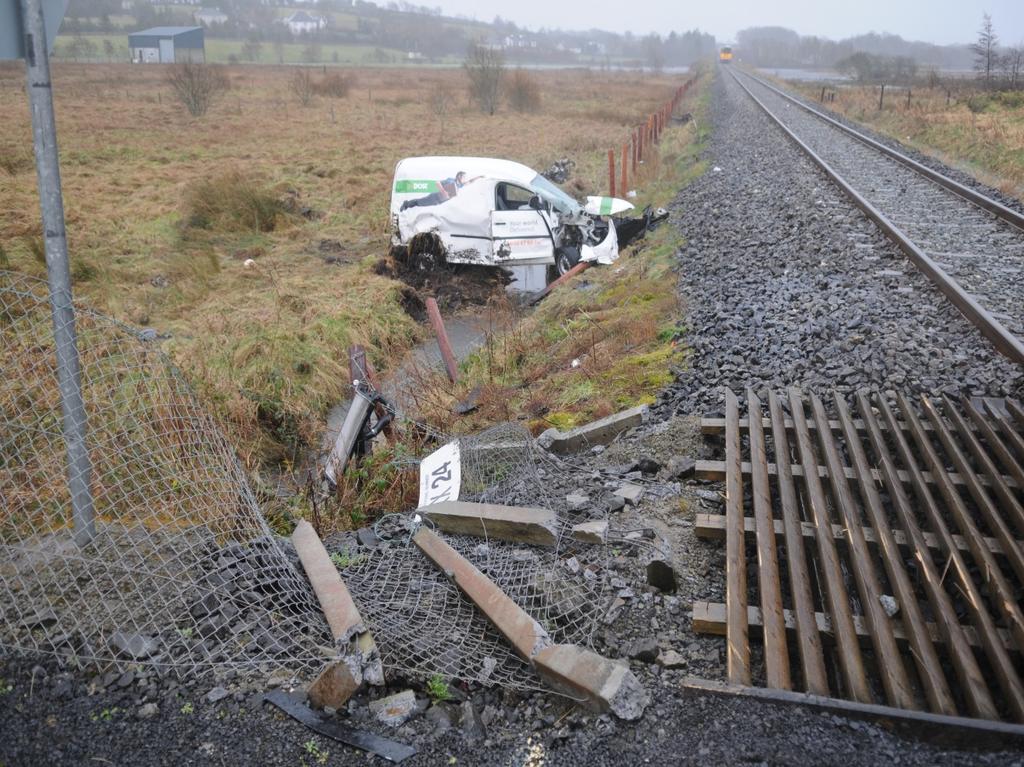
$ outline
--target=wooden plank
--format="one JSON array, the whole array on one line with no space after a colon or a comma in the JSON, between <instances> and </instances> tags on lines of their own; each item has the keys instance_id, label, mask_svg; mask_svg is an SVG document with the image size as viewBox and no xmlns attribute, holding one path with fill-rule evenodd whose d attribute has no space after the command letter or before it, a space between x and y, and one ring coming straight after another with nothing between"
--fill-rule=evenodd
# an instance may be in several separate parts
<instances>
[{"instance_id":1,"label":"wooden plank","mask_svg":"<svg viewBox=\"0 0 1024 767\"><path fill-rule=\"evenodd\" d=\"M694 601L692 612L693 632L726 637L726 604L720 602ZM827 641L834 644L836 636L830 616L823 612L815 612L814 616L818 630ZM854 636L858 644L866 648L871 648L870 633L863 617L856 614L853 618ZM747 621L751 637L758 638L762 636L763 623L760 608L750 605L748 609ZM974 627L967 625L960 625L970 647L982 647L983 643ZM998 628L995 638L1008 652L1014 650L1013 641L1008 632ZM942 645L944 640L936 623L928 622L925 625L932 643ZM894 634L901 647L906 648L908 644L908 637L901 621L895 621ZM784 609L783 615L787 632L795 632L795 619L792 610Z\"/></svg>"},{"instance_id":2,"label":"wooden plank","mask_svg":"<svg viewBox=\"0 0 1024 767\"><path fill-rule=\"evenodd\" d=\"M985 591L989 594L996 608L1003 616L1016 640L1019 649L1024 650L1024 616L1021 612L1013 591L992 555L980 542L981 536L970 512L956 488L950 483L943 481L943 461L923 431L917 429L918 418L907 398L901 394L896 397L905 419L911 427L911 435L926 463L939 480L937 487L946 505L969 544L975 563L982 573ZM1021 690L1021 712L1024 716L1024 686Z\"/></svg>"},{"instance_id":3,"label":"wooden plank","mask_svg":"<svg viewBox=\"0 0 1024 767\"><path fill-rule=\"evenodd\" d=\"M806 691L827 696L829 690L823 654L817 624L814 618L814 606L795 485L790 469L790 455L781 402L774 392L769 392L769 412L776 460L778 467L778 487L783 518L781 528L785 543L791 596L793 601L796 630L796 640Z\"/></svg>"},{"instance_id":4,"label":"wooden plank","mask_svg":"<svg viewBox=\"0 0 1024 767\"><path fill-rule=\"evenodd\" d=\"M685 693L721 695L731 698L744 697L774 705L796 705L829 712L843 717L874 722L883 729L905 738L912 738L926 743L931 747L974 751L981 749L1019 752L1024 746L1024 726L1009 723L899 709L875 704L866 704L827 697L780 690L732 685L724 682L687 677L680 684Z\"/></svg>"},{"instance_id":5,"label":"wooden plank","mask_svg":"<svg viewBox=\"0 0 1024 767\"><path fill-rule=\"evenodd\" d=\"M1003 516L1003 511L1009 510L996 509L990 497L982 487L978 477L929 398L922 395L921 400L926 414L932 422L947 457L965 479L968 490L989 529L999 541L1006 555L1006 559L1016 574L1019 582L1024 584L1024 556L1017 545ZM982 549L988 548L982 544Z\"/></svg>"},{"instance_id":6,"label":"wooden plank","mask_svg":"<svg viewBox=\"0 0 1024 767\"><path fill-rule=\"evenodd\" d=\"M967 701L969 710L973 716L989 719L999 719L998 713L970 644L967 629L960 625L949 596L943 588L945 571L937 568L925 542L923 533L917 522L915 511L901 481L897 478L895 465L869 400L862 392L857 395L858 406L868 428L868 435L884 477L894 510L906 534L913 543L916 562L920 570L919 577L937 623L939 634L943 637L952 658L954 669ZM898 442L905 445L901 434ZM921 483L922 487L927 494L927 488ZM886 415L891 416L886 407Z\"/></svg>"},{"instance_id":7,"label":"wooden plank","mask_svg":"<svg viewBox=\"0 0 1024 767\"><path fill-rule=\"evenodd\" d=\"M1017 423L1019 428L1024 429L1024 409L1018 401L1011 399L1007 399L1006 404L1007 408Z\"/></svg>"},{"instance_id":8,"label":"wooden plank","mask_svg":"<svg viewBox=\"0 0 1024 767\"><path fill-rule=\"evenodd\" d=\"M981 436L999 461L1011 476L1017 488L1024 487L1024 471L1014 458L1010 451L997 434L995 430L986 420L983 414L974 407L965 397L961 402L965 412L967 412Z\"/></svg>"},{"instance_id":9,"label":"wooden plank","mask_svg":"<svg viewBox=\"0 0 1024 767\"><path fill-rule=\"evenodd\" d=\"M725 515L697 513L694 530L697 537L713 540L725 540ZM906 553L913 553L913 543L901 529L890 529L890 533L898 546ZM744 524L748 541L755 541L755 521L753 517L744 517ZM868 545L875 546L879 544L878 535L872 527L862 527ZM933 533L923 532L926 547L933 550L941 549L938 539ZM983 540L994 555L1002 556L1002 549L998 541L991 537L987 537ZM811 523L800 522L800 532L804 538L814 538L815 530ZM837 524L832 524L833 534L837 541L845 545L846 539L843 527ZM956 546L960 551L969 551L966 541L960 534L954 534L953 539ZM776 537L784 536L784 526L782 520L773 520ZM1016 539L1017 546L1024 546L1024 541Z\"/></svg>"},{"instance_id":10,"label":"wooden plank","mask_svg":"<svg viewBox=\"0 0 1024 767\"><path fill-rule=\"evenodd\" d=\"M877 663L883 671L880 675L886 698L889 703L900 708L913 709L920 708L895 641L892 630L892 622L879 601L883 593L874 563L861 530L862 526L858 508L847 480L841 469L842 461L831 430L818 430L818 440L830 474L829 485L834 506L841 515L848 540L848 550L853 576L870 633ZM812 393L810 397L811 411L816 420L823 423L827 418L823 404L818 396ZM829 526L826 535L830 542L834 540Z\"/></svg>"},{"instance_id":11,"label":"wooden plank","mask_svg":"<svg viewBox=\"0 0 1024 767\"><path fill-rule=\"evenodd\" d=\"M783 689L791 689L790 668L782 610L782 598L772 514L772 506L763 429L761 425L761 404L752 390L747 389L748 411L751 427L749 433L750 455L752 467L752 494L756 524L758 572L758 586L764 619L765 669L768 686ZM730 529L731 534L738 537L742 544L746 539L741 519L740 524Z\"/></svg>"},{"instance_id":12,"label":"wooden plank","mask_svg":"<svg viewBox=\"0 0 1024 767\"><path fill-rule=\"evenodd\" d=\"M895 435L895 443L901 459L910 470L914 480L913 487L919 501L918 508L923 510L934 532L938 533L943 544L943 553L948 557L947 568L951 569L958 581L974 623L978 628L988 656L995 670L994 675L1011 703L1015 718L1020 719L1024 711L1024 697L1008 654L995 637L995 623L987 611L983 597L973 580L964 558L952 543L950 532L917 466L914 454L904 435L900 433ZM884 400L878 399L878 406L890 428L897 418Z\"/></svg>"},{"instance_id":13,"label":"wooden plank","mask_svg":"<svg viewBox=\"0 0 1024 767\"><path fill-rule=\"evenodd\" d=\"M1016 455L1018 469L1024 461L1024 437L1015 430L1013 426L1003 413L998 410L992 403L986 400L985 406L990 415L996 422L1002 432L1007 443Z\"/></svg>"},{"instance_id":14,"label":"wooden plank","mask_svg":"<svg viewBox=\"0 0 1024 767\"><path fill-rule=\"evenodd\" d=\"M883 566L900 607L911 650L930 710L949 715L955 715L957 710L933 643L927 633L924 617L918 604L913 585L905 569L901 553L889 525L879 493L868 471L869 463L844 397L834 392L836 411L842 424L847 453L858 473L858 486L867 517L878 532L878 540L881 551ZM889 669L886 665L883 669L883 679Z\"/></svg>"},{"instance_id":15,"label":"wooden plank","mask_svg":"<svg viewBox=\"0 0 1024 767\"><path fill-rule=\"evenodd\" d=\"M805 478L808 500L816 530L817 548L827 606L837 629L836 634L839 663L849 697L862 702L871 702L872 698L867 682L860 650L856 644L852 616L829 518L829 513L820 479L816 472L808 472ZM798 389L790 389L789 396L798 449L803 464L809 466L818 465L804 414L802 396Z\"/></svg>"},{"instance_id":16,"label":"wooden plank","mask_svg":"<svg viewBox=\"0 0 1024 767\"><path fill-rule=\"evenodd\" d=\"M727 620L727 671L729 680L734 683L749 684L751 679L747 630L747 592L745 538L743 528L743 479L740 471L741 455L740 434L737 426L738 418L738 402L731 390L726 390L726 416L728 423L726 433L726 462L728 467L726 479L726 508L727 526L726 549L726 572L728 613Z\"/></svg>"},{"instance_id":17,"label":"wooden plank","mask_svg":"<svg viewBox=\"0 0 1024 767\"><path fill-rule=\"evenodd\" d=\"M987 477L1000 502L1001 509L1010 515L1019 534L1024 534L1024 508L1010 489L1002 479L993 461L952 401L944 395L943 404L945 413L949 416L972 456L981 470L984 477ZM1018 545L1024 546L1019 540Z\"/></svg>"},{"instance_id":18,"label":"wooden plank","mask_svg":"<svg viewBox=\"0 0 1024 767\"><path fill-rule=\"evenodd\" d=\"M707 460L698 460L695 464L695 478L716 481L722 481L725 476L725 463L721 461ZM955 485L962 487L966 482L957 472L946 472L945 476ZM806 474L806 468L801 464L793 464L792 469L793 476L803 478ZM1024 486L1012 477L1000 475L1002 480L1010 487L1019 488ZM897 477L905 484L911 484L910 476L906 471L898 470ZM844 466L843 470L847 479L857 479L855 471L852 467ZM816 465L818 477L823 479L828 477L828 472L826 467L822 465ZM744 476L749 476L751 472L751 464L745 461L740 464ZM928 484L934 484L935 480L930 472L922 471L923 480ZM768 472L771 477L777 475L777 466L773 463L768 463ZM876 469L871 469L871 477L878 482L881 477ZM986 476L981 482L987 486L991 484Z\"/></svg>"}]
</instances>

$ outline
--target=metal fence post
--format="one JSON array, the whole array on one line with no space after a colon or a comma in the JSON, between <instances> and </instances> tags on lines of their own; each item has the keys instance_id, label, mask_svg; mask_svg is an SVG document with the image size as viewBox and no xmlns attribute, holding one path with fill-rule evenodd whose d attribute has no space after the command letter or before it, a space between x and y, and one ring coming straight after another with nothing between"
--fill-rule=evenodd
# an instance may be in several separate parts
<instances>
[{"instance_id":1,"label":"metal fence post","mask_svg":"<svg viewBox=\"0 0 1024 767\"><path fill-rule=\"evenodd\" d=\"M86 545L94 535L94 513L91 489L91 463L86 441L86 417L81 388L81 371L77 348L56 133L47 45L41 0L19 0L25 39L27 87L31 110L34 146L57 365L57 373L62 405L63 428L68 466L68 483L71 498L74 538L79 545Z\"/></svg>"}]
</instances>

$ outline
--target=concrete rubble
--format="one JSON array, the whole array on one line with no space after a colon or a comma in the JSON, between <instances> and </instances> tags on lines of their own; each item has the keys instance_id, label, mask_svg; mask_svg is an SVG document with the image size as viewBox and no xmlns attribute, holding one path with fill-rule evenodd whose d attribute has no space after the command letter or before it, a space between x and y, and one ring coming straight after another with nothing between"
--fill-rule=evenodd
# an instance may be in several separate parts
<instances>
[{"instance_id":1,"label":"concrete rubble","mask_svg":"<svg viewBox=\"0 0 1024 767\"><path fill-rule=\"evenodd\" d=\"M498 588L498 586L429 529L421 528L412 538L416 546L460 588L523 659L531 663L545 681L554 689L582 701L584 705L599 711L610 711L620 718L628 720L639 718L649 702L649 696L628 667L576 646L554 644L546 630Z\"/></svg>"}]
</instances>

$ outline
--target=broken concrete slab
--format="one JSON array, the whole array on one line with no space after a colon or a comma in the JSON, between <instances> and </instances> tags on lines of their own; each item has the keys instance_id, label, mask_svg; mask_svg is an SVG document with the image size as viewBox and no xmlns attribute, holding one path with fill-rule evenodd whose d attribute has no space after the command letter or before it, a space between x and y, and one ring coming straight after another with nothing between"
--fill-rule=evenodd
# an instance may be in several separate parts
<instances>
[{"instance_id":1,"label":"broken concrete slab","mask_svg":"<svg viewBox=\"0 0 1024 767\"><path fill-rule=\"evenodd\" d=\"M429 529L421 528L413 537L413 541L428 558L448 576L488 619L520 656L533 664L544 679L555 689L577 699L585 698L585 704L599 711L609 710L622 719L634 719L640 717L649 700L645 689L628 669L587 650L571 645L553 645L549 636L540 624L515 603L494 583Z\"/></svg>"},{"instance_id":2,"label":"broken concrete slab","mask_svg":"<svg viewBox=\"0 0 1024 767\"><path fill-rule=\"evenodd\" d=\"M649 415L648 406L638 406L565 432L553 428L545 431L537 439L538 446L557 454L569 454L600 444L608 444L620 434L647 422Z\"/></svg>"},{"instance_id":3,"label":"broken concrete slab","mask_svg":"<svg viewBox=\"0 0 1024 767\"><path fill-rule=\"evenodd\" d=\"M361 679L357 679L348 664L342 660L336 660L326 666L306 692L311 706L316 709L331 708L338 710L356 693L361 685Z\"/></svg>"},{"instance_id":4,"label":"broken concrete slab","mask_svg":"<svg viewBox=\"0 0 1024 767\"><path fill-rule=\"evenodd\" d=\"M554 645L543 649L533 659L534 664L543 679L554 688L574 698L583 700L583 705L598 711L610 711L623 720L634 720L640 717L649 703L649 697L645 689L625 665L602 657L590 651L571 645Z\"/></svg>"},{"instance_id":5,"label":"broken concrete slab","mask_svg":"<svg viewBox=\"0 0 1024 767\"><path fill-rule=\"evenodd\" d=\"M293 544L326 618L338 649L339 658L348 668L358 687L363 682L373 685L383 685L384 678L379 651L335 565L332 561L312 525L301 519L292 535Z\"/></svg>"},{"instance_id":6,"label":"broken concrete slab","mask_svg":"<svg viewBox=\"0 0 1024 767\"><path fill-rule=\"evenodd\" d=\"M546 630L515 603L494 583L432 531L424 527L417 531L412 541L438 568L444 572L477 607L523 658L530 659L542 648L551 644L551 640Z\"/></svg>"},{"instance_id":7,"label":"broken concrete slab","mask_svg":"<svg viewBox=\"0 0 1024 767\"><path fill-rule=\"evenodd\" d=\"M568 510L572 512L578 512L586 509L591 505L591 500L589 496L579 492L566 495L566 502Z\"/></svg>"},{"instance_id":8,"label":"broken concrete slab","mask_svg":"<svg viewBox=\"0 0 1024 767\"><path fill-rule=\"evenodd\" d=\"M553 511L535 507L520 507L459 501L443 501L417 510L444 532L490 538L513 542L549 546L553 546L557 541L556 516Z\"/></svg>"},{"instance_id":9,"label":"broken concrete slab","mask_svg":"<svg viewBox=\"0 0 1024 767\"><path fill-rule=\"evenodd\" d=\"M571 530L571 536L575 539L582 542L596 544L604 544L607 538L608 528L608 522L605 520L590 521L592 522L581 523L573 526Z\"/></svg>"},{"instance_id":10,"label":"broken concrete slab","mask_svg":"<svg viewBox=\"0 0 1024 767\"><path fill-rule=\"evenodd\" d=\"M630 483L626 483L614 491L613 495L621 498L627 503L633 506L639 505L638 504L644 493L644 487Z\"/></svg>"},{"instance_id":11,"label":"broken concrete slab","mask_svg":"<svg viewBox=\"0 0 1024 767\"><path fill-rule=\"evenodd\" d=\"M377 721L388 726L397 727L405 723L416 711L416 702L415 693L411 690L404 690L392 695L370 702L368 707L371 713Z\"/></svg>"}]
</instances>

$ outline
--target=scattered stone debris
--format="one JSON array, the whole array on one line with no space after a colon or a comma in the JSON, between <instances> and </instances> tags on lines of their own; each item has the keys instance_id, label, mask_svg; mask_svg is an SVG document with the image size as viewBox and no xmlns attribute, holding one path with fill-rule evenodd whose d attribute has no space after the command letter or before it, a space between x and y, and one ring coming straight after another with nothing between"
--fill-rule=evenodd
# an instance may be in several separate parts
<instances>
[{"instance_id":1,"label":"scattered stone debris","mask_svg":"<svg viewBox=\"0 0 1024 767\"><path fill-rule=\"evenodd\" d=\"M411 689L402 691L370 702L369 707L370 711L378 722L393 727L397 727L403 724L415 714L417 704L415 694Z\"/></svg>"},{"instance_id":2,"label":"scattered stone debris","mask_svg":"<svg viewBox=\"0 0 1024 767\"><path fill-rule=\"evenodd\" d=\"M898 601L893 596L884 594L879 596L879 601L887 615L891 618L896 616L900 612L900 607Z\"/></svg>"},{"instance_id":3,"label":"scattered stone debris","mask_svg":"<svg viewBox=\"0 0 1024 767\"><path fill-rule=\"evenodd\" d=\"M153 638L140 633L126 634L122 632L115 632L110 638L108 643L116 653L134 660L146 660L156 655L160 647L158 642Z\"/></svg>"},{"instance_id":4,"label":"scattered stone debris","mask_svg":"<svg viewBox=\"0 0 1024 767\"><path fill-rule=\"evenodd\" d=\"M644 493L644 487L637 485L629 483L623 485L614 491L614 495L622 499L627 503L633 506L637 506Z\"/></svg>"}]
</instances>

